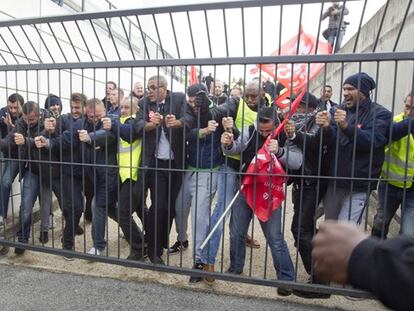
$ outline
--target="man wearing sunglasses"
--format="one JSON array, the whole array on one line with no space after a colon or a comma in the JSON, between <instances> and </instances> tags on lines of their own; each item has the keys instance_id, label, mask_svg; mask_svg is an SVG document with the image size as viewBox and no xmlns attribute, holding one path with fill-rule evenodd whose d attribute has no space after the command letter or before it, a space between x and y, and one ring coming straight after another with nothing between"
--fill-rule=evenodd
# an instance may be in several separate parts
<instances>
[{"instance_id":1,"label":"man wearing sunglasses","mask_svg":"<svg viewBox=\"0 0 414 311\"><path fill-rule=\"evenodd\" d=\"M165 264L161 258L164 248L168 248L168 239L172 221L175 215L175 201L181 185L182 175L177 169L183 169L185 152L184 145L184 132L189 130L193 123L193 116L184 93L178 92L172 92L168 90L168 82L164 76L153 76L147 82L147 95L139 103L139 110L134 128L138 136L142 137L143 151L140 167L147 167L147 170L140 170L140 174L144 174L136 185L137 191L146 191L149 187L151 194L151 205L145 225L146 233L148 237L148 256L152 263Z\"/></svg>"}]
</instances>

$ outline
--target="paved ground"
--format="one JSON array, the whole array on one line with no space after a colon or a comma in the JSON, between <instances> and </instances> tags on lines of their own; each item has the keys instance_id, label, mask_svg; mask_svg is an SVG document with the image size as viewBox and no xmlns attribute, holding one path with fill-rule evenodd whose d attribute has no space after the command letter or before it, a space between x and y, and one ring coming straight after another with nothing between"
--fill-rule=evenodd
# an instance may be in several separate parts
<instances>
[{"instance_id":1,"label":"paved ground","mask_svg":"<svg viewBox=\"0 0 414 311\"><path fill-rule=\"evenodd\" d=\"M6 265L0 265L0 300L1 310L103 310L181 310L210 310L214 311L225 310L310 310L333 310L330 309L287 302L262 299L245 298L197 292L163 285L129 282L110 279L76 275L65 273L56 273Z\"/></svg>"}]
</instances>

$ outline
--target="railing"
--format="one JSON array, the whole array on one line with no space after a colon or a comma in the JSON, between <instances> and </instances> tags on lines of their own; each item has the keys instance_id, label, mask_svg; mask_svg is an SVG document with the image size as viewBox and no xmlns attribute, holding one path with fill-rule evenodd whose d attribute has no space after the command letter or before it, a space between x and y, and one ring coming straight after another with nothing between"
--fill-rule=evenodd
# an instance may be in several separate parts
<instances>
[{"instance_id":1,"label":"railing","mask_svg":"<svg viewBox=\"0 0 414 311\"><path fill-rule=\"evenodd\" d=\"M374 1L345 1L344 5L353 7L353 21L361 26L353 39L355 49L351 52L330 54L331 49L321 37L323 23L320 17L331 1L294 0L268 1L241 1L115 11L4 21L0 22L0 71L2 75L0 83L9 94L16 91L23 93L27 99L43 103L45 94L53 93L63 98L69 98L72 92L81 92L91 97L104 97L104 87L96 80L113 81L132 90L136 75L142 77L152 95L162 97L161 89L166 88L165 81L152 79L157 85L149 83L150 77L159 75L165 67L171 72L183 68L187 73L193 64L199 72L211 72L213 77L232 85L233 76L246 81L257 79L259 86L270 76L274 76L291 94L330 84L338 101L343 97L342 85L346 76L366 70L380 85L372 92L372 100L382 103L381 98L393 97L387 104L392 114L397 114L401 95L413 89L413 45L405 45L411 34L413 14L412 1L388 2L373 19L380 19L380 26L372 29L375 43L372 50L362 52L358 49L369 22L362 27L366 6ZM269 252L269 240L264 239L258 229L258 220L253 218L249 233L261 242L261 249L244 252L245 241L242 250L231 248L234 255L247 258L243 274L227 273L226 269L233 259L227 253L235 233L228 234L227 224L222 225L215 272L192 269L199 256L197 233L205 238L207 233L199 228L207 224L208 232L214 225L211 215L217 208L213 201L228 191L227 180L246 176L244 172L229 168L232 160L227 156L218 164L210 157L206 167L201 166L203 158L197 157L213 151L215 144L205 146L205 141L198 136L190 141L191 129L205 128L203 116L185 102L183 95L175 95L164 112L161 99L152 106L146 98L141 101L138 115L130 134L135 131L142 141L142 157L138 170L138 186L131 186L126 202L122 183L117 176L111 181L106 176L118 171L121 165L115 161L117 149L110 142L120 140L120 122L114 122L111 131L107 130L103 145L93 140L80 142L77 125L70 125L66 132L57 132L57 149L48 148L49 159L13 158L10 154L4 160L35 164L46 163L52 171L57 164L62 176L54 181L69 204L63 199L63 217L57 213L58 227L52 232L55 239L47 243L37 243L37 224L30 224L32 237L7 236L0 243L18 248L20 253L25 249L128 266L205 278L210 278L312 292L360 297L371 297L370 293L334 285L306 284L313 269L305 273L299 251L302 226L301 212L307 202L303 197L297 201L294 214L288 195L292 189L284 182L285 201L277 212L275 224L281 228L282 237L287 240L294 266L294 276L281 277L274 245L270 245L274 264L280 278L274 281ZM322 193L321 183L346 184L345 189L352 194L356 190L367 198L379 180L377 156L386 145L392 143L390 138L379 148L373 144L364 150L368 164L364 175L357 170L357 159L361 154L355 127L349 149L351 156L345 160L338 150L343 147L339 135L329 148L333 159L323 158L325 145L319 143L312 152L305 146L299 149L304 160L310 152L315 153L316 171L308 174L302 166L298 171L286 166L286 174L301 188L310 179L316 182L312 194ZM70 240L69 231L78 225L77 221L67 222L76 216L74 192L81 197L94 195L93 212L103 217L93 220L94 230L105 228L106 248L97 244L95 232L93 242L87 234L75 239L74 250L61 248L58 231ZM139 242L142 252L148 244L151 262L122 259L133 249L118 236L120 225L108 219L108 215L120 223L120 214L125 205L140 216L140 228L145 229L147 240ZM173 150L175 158L159 161L154 158L158 150L152 145L161 135L160 129L145 132L141 126L157 113L164 114L164 121L172 114L183 118L182 110L192 116L187 128L175 129L165 126L164 131L169 139L174 135L179 138L167 146ZM179 192L195 188L191 197L193 225L188 231L192 253L181 248L176 257L164 249L176 241L172 220L177 211L188 215L189 206L175 199ZM151 55L148 38L144 33L155 32L163 58L139 58L133 45L140 41L146 56ZM98 105L89 106L89 121L85 115L80 118L82 128L96 134L102 125L91 121L100 118ZM263 100L253 84L243 85L241 97L248 101L252 98ZM166 82L171 92L184 91L172 77ZM292 230L298 232L296 245L290 230L293 214L300 218ZM129 20L137 21L138 33L128 31L124 23ZM367 230L367 206L360 211L362 225ZM334 173L326 174L320 170L328 162L335 166ZM91 245L102 250L102 257L86 253ZM163 53L167 46L174 48L177 56L173 58ZM349 176L339 174L338 169L349 163ZM110 186L118 203L118 208L109 196L101 196L108 192ZM297 68L304 70L300 87L293 83L299 76ZM293 49L288 53L285 41L294 36ZM194 149L195 163L186 163L189 151ZM201 209L201 191L207 192L207 204ZM133 220L130 216L125 234L131 236ZM238 125L242 136L246 133L247 120ZM393 25L388 25L383 17L389 13L394 19ZM84 231L89 233L90 225L83 219L80 224ZM397 92L397 81L404 81L405 91ZM241 109L249 109L236 99L230 101ZM123 27L115 36L114 19ZM131 48L126 52L117 48L126 42ZM370 129L369 134L373 142L378 129ZM41 56L37 52L37 44L47 52ZM163 256L156 246L163 239ZM236 118L236 114L226 105L228 115ZM185 75L184 84L186 92L190 78ZM292 150L286 147L286 164ZM72 168L72 173L61 173L65 167ZM85 190L88 180L94 192ZM304 116L306 122L315 115L311 113ZM313 211L311 223L318 226ZM315 211L319 201L313 196ZM74 177L75 168L83 173ZM233 211L243 204L237 201ZM307 96L306 110L311 105ZM252 152L258 152L259 142ZM270 233L263 224L265 235ZM74 141L64 143L65 137ZM355 207L350 204L349 215ZM217 180L220 187L212 187ZM224 194L224 203L230 199ZM194 166L204 170L191 170ZM4 230L11 224L6 221ZM140 195L140 200L130 194ZM182 106L173 108L180 101ZM55 150L58 159L52 157ZM138 168L129 165L131 171ZM220 163L222 170L216 171Z\"/></svg>"}]
</instances>

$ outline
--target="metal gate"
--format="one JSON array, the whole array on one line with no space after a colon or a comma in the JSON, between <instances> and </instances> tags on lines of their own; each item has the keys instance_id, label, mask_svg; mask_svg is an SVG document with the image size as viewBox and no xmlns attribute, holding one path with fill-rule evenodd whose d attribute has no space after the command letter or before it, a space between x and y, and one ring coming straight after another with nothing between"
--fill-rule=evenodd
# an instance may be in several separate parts
<instances>
[{"instance_id":1,"label":"metal gate","mask_svg":"<svg viewBox=\"0 0 414 311\"><path fill-rule=\"evenodd\" d=\"M192 130L201 128L202 118L200 114L181 130L168 127L156 132L156 139L178 135L179 139L170 145L179 144L182 151L175 155L151 165L145 150L152 139L151 132L142 129L142 158L138 170L140 186L130 185L130 193L139 194L139 204L131 194L129 205L130 213L137 212L141 217L129 218L129 237L135 221L156 240L161 239L158 233L169 233L162 256L164 263L124 259L125 253L132 248L120 235L120 201L124 181L107 177L122 168L134 170L138 167L124 167L112 159L120 159L120 146L110 149L111 139L120 142L122 122L112 120L113 138L105 136L101 146L93 139L102 130L95 121L101 121L95 101L85 107L94 114L80 116L81 122L90 122L89 141L81 141L76 152L72 135L67 146L62 143L64 137L79 129L73 123L68 129L59 131L60 115L69 112L74 92L85 94L90 98L106 98L107 110L111 107L106 88L108 80L125 90L125 97L131 100L135 82L143 82L146 96L151 92L159 96L163 87L173 92L187 92L189 85L211 75L212 94L217 86L227 87L230 101L230 90L237 89L240 97L248 103L251 96L249 87L257 85L259 94L254 95L271 104L278 102L278 113L291 109L293 100L284 103L281 99L287 95L296 96L305 89L318 97L320 88L329 85L334 94L332 100L342 103L342 84L349 75L367 71L376 81L377 87L372 93L372 99L388 108L394 116L400 112L405 96L413 89L414 57L411 37L414 15L411 0L385 1L379 11L377 1L343 1L340 10L340 27L331 33L333 46L324 40L326 21L321 18L331 5L328 1L298 0L264 0L258 1L239 1L114 11L0 21L0 91L2 99L19 92L27 101L39 102L22 113L27 115L36 110L39 117L36 127L23 134L49 137L48 145L37 149L35 141L27 138L22 145L12 150L11 145L16 144L15 136L3 139L2 183L13 162L14 176L22 177L20 192L30 192L33 201L43 190L44 200L54 191L63 197L60 205L67 205L65 218L59 208L53 212L58 225L49 231L49 242L42 243L37 240L49 215L50 203L40 203L41 226L30 216L15 216L16 206L3 225L1 245L139 268L282 288L361 297L372 297L369 293L339 286L308 283L299 252L302 219L298 220L296 245L290 231L293 209L291 194L293 186L283 183L286 199L282 202L280 221L282 239L286 240L294 266L294 279L287 281L274 279L271 250L254 216L248 231L253 239L260 237L261 249L248 248L243 256L244 275L228 274L230 240L228 222L224 222L215 264L216 272L191 269L198 255L193 246L196 241L197 224L208 224L208 233L213 227L212 216L220 192L226 193L226 178L246 175L243 171L218 169L212 158L208 167L201 167L202 156L208 152L204 147L204 137L197 136L192 142L188 138ZM360 221L366 230L371 217L369 197L380 176L371 177L375 166L375 147L373 143L368 148L368 177L329 175L323 174L322 143L317 158L318 174L307 174L304 168L286 171L286 177L296 185L296 195L303 195L303 187L309 178L316 182L315 191L319 192L321 183L335 184L345 180L350 181L350 193L363 181L366 198ZM65 222L76 214L74 192L78 182L83 197L87 192L87 179L90 183L88 203L93 209L103 208L106 246L100 256L87 253L91 243L91 226L83 216L79 225L85 233L75 239L74 250L63 249ZM182 180L181 191L192 191L191 218L196 221L188 231L189 250L182 246L176 257L166 249L176 241L176 211L188 203L173 200L180 190ZM48 94L54 94L63 101L63 110L56 115L40 110ZM55 134L42 132L44 121L52 117L56 120ZM351 171L355 172L358 150L355 138L349 160ZM263 95L264 83L277 77L274 94ZM198 210L203 190L200 185L207 186L208 210ZM338 172L341 156L333 146L333 162ZM196 164L186 162L190 148L195 149ZM318 219L318 199L310 222L319 223L323 218ZM34 184L24 184L27 171L34 172ZM214 188L215 179L224 179L224 188ZM161 103L157 103L157 112L167 117L175 111L161 112ZM33 205L30 199L25 211L33 216ZM227 167L230 158L225 155L219 165ZM342 35L343 27L347 27L342 47L338 39ZM191 113L190 106L184 106L182 114ZM167 178L166 189L159 186L163 178ZM119 97L113 101L114 107L123 103ZM28 223L25 230L20 224L24 218ZM52 148L52 139L57 139L57 149ZM143 251L151 241L140 243ZM168 214L151 212L155 207ZM206 219L197 218L197 213L208 215ZM74 222L71 226L72 235L78 224ZM157 82L155 88L148 84L150 80ZM301 199L298 208L300 212L305 199ZM129 127L131 137L137 127ZM144 120L150 114L144 107ZM304 159L307 151L304 146L301 151ZM313 114L304 114L305 122ZM243 120L240 136L245 133ZM74 178L76 169L82 173ZM185 222L190 221L186 210ZM163 224L169 228L156 229ZM79 151L78 161L73 155ZM214 144L208 146L213 153ZM165 82L158 76L166 76ZM158 201L168 204L162 207Z\"/></svg>"}]
</instances>

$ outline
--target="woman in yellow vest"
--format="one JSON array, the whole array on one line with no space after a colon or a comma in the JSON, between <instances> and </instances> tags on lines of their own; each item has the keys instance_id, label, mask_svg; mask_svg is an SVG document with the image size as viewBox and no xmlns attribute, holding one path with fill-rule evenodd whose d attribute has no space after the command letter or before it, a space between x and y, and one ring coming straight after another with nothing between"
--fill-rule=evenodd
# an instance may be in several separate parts
<instances>
[{"instance_id":1,"label":"woman in yellow vest","mask_svg":"<svg viewBox=\"0 0 414 311\"><path fill-rule=\"evenodd\" d=\"M139 191L135 191L136 183L138 179L138 169L141 157L142 146L141 145L141 139L137 137L132 125L135 121L135 117L138 110L138 102L136 98L132 97L127 97L122 100L120 106L120 114L119 123L115 122L113 126L118 130L118 152L117 156L119 168L120 187L119 200L119 224L126 239L130 245L130 254L127 259L134 260L142 260L144 256L144 236L142 231L138 226L132 216L135 211L143 223L144 208L142 208L142 198L138 198ZM103 128L109 129L107 126Z\"/></svg>"},{"instance_id":2,"label":"woman in yellow vest","mask_svg":"<svg viewBox=\"0 0 414 311\"><path fill-rule=\"evenodd\" d=\"M400 114L394 117L392 129L391 145L385 148L385 159L382 167L381 180L378 186L378 206L372 230L372 235L384 238L387 237L389 226L392 219L399 206L401 205L401 233L414 237L414 187L413 183L414 169L414 140L413 136L414 130L414 111L413 94L406 95L404 103L404 111Z\"/></svg>"}]
</instances>

